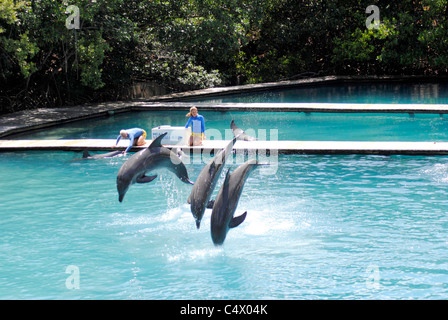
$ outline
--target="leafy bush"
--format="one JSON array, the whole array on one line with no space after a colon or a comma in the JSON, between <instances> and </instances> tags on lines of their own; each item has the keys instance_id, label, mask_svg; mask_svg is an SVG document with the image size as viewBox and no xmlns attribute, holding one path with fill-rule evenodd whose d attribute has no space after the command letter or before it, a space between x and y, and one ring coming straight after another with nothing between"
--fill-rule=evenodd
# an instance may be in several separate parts
<instances>
[{"instance_id":1,"label":"leafy bush","mask_svg":"<svg viewBox=\"0 0 448 320\"><path fill-rule=\"evenodd\" d=\"M294 79L303 74L354 74L358 75L405 74L440 75L448 73L448 0L399 1L341 0L330 1L316 0L167 0L135 1L119 0L25 1L1 0L0 8L0 112L8 112L26 108L69 105L92 101L117 100L135 80L148 80L157 82L172 91L178 91L218 86ZM366 28L366 8L373 3L380 9L381 15L379 28L370 30ZM69 17L66 11L69 4L79 7L80 30L66 29L66 22Z\"/></svg>"}]
</instances>

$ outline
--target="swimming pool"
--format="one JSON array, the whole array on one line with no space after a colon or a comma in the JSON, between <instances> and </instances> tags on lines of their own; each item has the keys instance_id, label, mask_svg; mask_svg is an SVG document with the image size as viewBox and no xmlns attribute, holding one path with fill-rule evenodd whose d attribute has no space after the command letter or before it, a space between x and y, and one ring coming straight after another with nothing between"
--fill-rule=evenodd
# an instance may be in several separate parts
<instances>
[{"instance_id":1,"label":"swimming pool","mask_svg":"<svg viewBox=\"0 0 448 320\"><path fill-rule=\"evenodd\" d=\"M264 91L249 93L241 93L217 97L194 98L195 101L212 103L255 103L259 102L268 103L362 103L369 104L373 103L380 104L448 104L448 83L439 81L437 82L420 82L416 81L404 82L380 82L370 81L367 83L361 81L359 82L352 82L332 84L301 86L289 88L282 88Z\"/></svg>"},{"instance_id":2,"label":"swimming pool","mask_svg":"<svg viewBox=\"0 0 448 320\"><path fill-rule=\"evenodd\" d=\"M448 141L448 116L436 114L420 114L410 115L406 113L319 113L277 112L264 112L230 111L226 112L210 111L200 111L206 120L206 135L208 140L229 140L233 137L230 128L230 120L235 120L236 124L248 133L262 140L341 141ZM145 128L150 135L150 129L161 125L184 126L187 120L184 111L140 111L118 114L113 116L70 123L39 131L29 132L11 137L7 139L115 139L122 128L138 127Z\"/></svg>"},{"instance_id":3,"label":"swimming pool","mask_svg":"<svg viewBox=\"0 0 448 320\"><path fill-rule=\"evenodd\" d=\"M131 186L123 203L119 203L116 188L116 175L125 158L78 161L79 152L0 152L0 299L445 299L448 295L448 157L340 155L278 155L276 171L255 170L246 182L236 215L248 210L246 221L229 232L223 247L214 247L210 236L210 218L211 210L207 210L198 231L186 200L192 189L165 170L150 184ZM220 112L204 111L208 139L229 139L229 126L232 119L243 129L259 138L266 132L266 139L271 139L271 130L276 130L278 140L399 141L448 141L447 116L424 114L354 114L251 112L234 111ZM14 137L20 139L115 139L120 129L137 126L149 129L161 125L183 126L186 122L185 111L142 111L71 123ZM185 164L193 182L204 164L192 161ZM435 87L422 96L438 98L430 103L443 103L444 91ZM236 168L237 158L227 162L226 168ZM225 168L214 192L215 196L224 179ZM368 100L348 100L345 94L344 102L372 102ZM341 87L336 87L328 97L336 96Z\"/></svg>"},{"instance_id":4,"label":"swimming pool","mask_svg":"<svg viewBox=\"0 0 448 320\"><path fill-rule=\"evenodd\" d=\"M192 188L165 171L151 184L132 186L123 203L119 203L115 183L117 171L125 159L117 158L89 161L72 161L75 154L68 152L32 152L0 153L0 299L445 299L448 295L448 157L279 155L279 170L273 175L264 176L260 170L254 171L247 181L237 211L249 211L246 220L237 228L230 230L223 247L214 247L210 237L210 210L206 211L201 228L197 230L186 200ZM202 169L202 164L188 164L187 169L193 181ZM72 270L79 271L78 286L71 282Z\"/></svg>"}]
</instances>

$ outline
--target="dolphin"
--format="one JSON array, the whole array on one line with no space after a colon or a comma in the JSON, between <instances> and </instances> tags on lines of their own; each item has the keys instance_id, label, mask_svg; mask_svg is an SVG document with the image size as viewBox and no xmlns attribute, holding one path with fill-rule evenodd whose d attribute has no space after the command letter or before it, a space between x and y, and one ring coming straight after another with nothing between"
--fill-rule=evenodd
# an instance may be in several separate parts
<instances>
[{"instance_id":1,"label":"dolphin","mask_svg":"<svg viewBox=\"0 0 448 320\"><path fill-rule=\"evenodd\" d=\"M230 228L234 228L241 224L246 219L247 211L240 216L234 217L234 213L237 207L244 184L250 173L257 167L258 163L254 158L242 164L230 174L230 169L227 171L225 180L218 193L214 204L211 216L211 235L213 243L217 246L222 245Z\"/></svg>"},{"instance_id":2,"label":"dolphin","mask_svg":"<svg viewBox=\"0 0 448 320\"><path fill-rule=\"evenodd\" d=\"M117 188L119 195L119 201L122 202L123 198L130 186L135 183L148 183L154 180L158 175L146 176L146 173L160 167L164 167L176 174L179 179L185 183L190 184L194 184L189 179L187 171L185 166L176 154L161 145L161 141L167 133L164 133L155 139L147 148L132 155L121 167L117 176Z\"/></svg>"},{"instance_id":3,"label":"dolphin","mask_svg":"<svg viewBox=\"0 0 448 320\"><path fill-rule=\"evenodd\" d=\"M122 154L122 151L115 151L102 154L98 154L92 155L86 150L84 150L82 159L97 159L110 158L118 156Z\"/></svg>"},{"instance_id":4,"label":"dolphin","mask_svg":"<svg viewBox=\"0 0 448 320\"><path fill-rule=\"evenodd\" d=\"M84 150L82 158L76 158L70 161L72 162L85 160L98 159L111 158L116 157L121 155L123 153L120 151L115 151L107 153L91 155L87 150Z\"/></svg>"},{"instance_id":5,"label":"dolphin","mask_svg":"<svg viewBox=\"0 0 448 320\"><path fill-rule=\"evenodd\" d=\"M235 137L238 137L238 140L249 141L253 141L257 140L257 139L253 137L246 134L243 130L236 126L236 125L233 119L231 122L231 130Z\"/></svg>"},{"instance_id":6,"label":"dolphin","mask_svg":"<svg viewBox=\"0 0 448 320\"><path fill-rule=\"evenodd\" d=\"M226 148L218 152L213 158L200 172L194 184L190 195L187 200L190 205L192 214L195 219L197 228L200 229L200 224L206 208L211 208L213 204L210 200L212 193L224 167L227 158L232 151L237 138L234 138L227 146Z\"/></svg>"}]
</instances>

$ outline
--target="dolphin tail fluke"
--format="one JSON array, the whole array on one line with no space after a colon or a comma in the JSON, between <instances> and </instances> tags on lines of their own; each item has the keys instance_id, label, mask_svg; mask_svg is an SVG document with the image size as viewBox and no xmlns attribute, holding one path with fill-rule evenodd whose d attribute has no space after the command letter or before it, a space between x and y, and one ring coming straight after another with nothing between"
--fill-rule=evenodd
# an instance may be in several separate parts
<instances>
[{"instance_id":1,"label":"dolphin tail fluke","mask_svg":"<svg viewBox=\"0 0 448 320\"><path fill-rule=\"evenodd\" d=\"M230 221L229 228L234 228L238 226L245 220L247 213L247 211L241 215L237 217L235 217Z\"/></svg>"},{"instance_id":2,"label":"dolphin tail fluke","mask_svg":"<svg viewBox=\"0 0 448 320\"><path fill-rule=\"evenodd\" d=\"M247 135L246 133L235 124L234 120L232 120L231 123L231 129L236 139L237 138L238 140L249 141L254 141L258 140L257 138Z\"/></svg>"},{"instance_id":3,"label":"dolphin tail fluke","mask_svg":"<svg viewBox=\"0 0 448 320\"><path fill-rule=\"evenodd\" d=\"M87 158L91 157L90 152L89 154L88 150L84 150L83 154L83 158Z\"/></svg>"}]
</instances>

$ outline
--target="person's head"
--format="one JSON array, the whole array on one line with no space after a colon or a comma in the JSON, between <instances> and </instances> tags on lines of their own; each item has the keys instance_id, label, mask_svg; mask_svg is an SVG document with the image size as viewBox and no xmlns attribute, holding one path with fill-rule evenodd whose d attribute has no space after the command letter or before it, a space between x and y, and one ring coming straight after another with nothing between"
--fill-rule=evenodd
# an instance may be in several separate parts
<instances>
[{"instance_id":1,"label":"person's head","mask_svg":"<svg viewBox=\"0 0 448 320\"><path fill-rule=\"evenodd\" d=\"M196 117L198 114L198 109L194 106L190 108L190 112L185 116L189 117Z\"/></svg>"},{"instance_id":2,"label":"person's head","mask_svg":"<svg viewBox=\"0 0 448 320\"><path fill-rule=\"evenodd\" d=\"M126 131L127 130L122 129L121 131L120 129L120 133L121 137L126 138L128 137L128 135Z\"/></svg>"}]
</instances>

